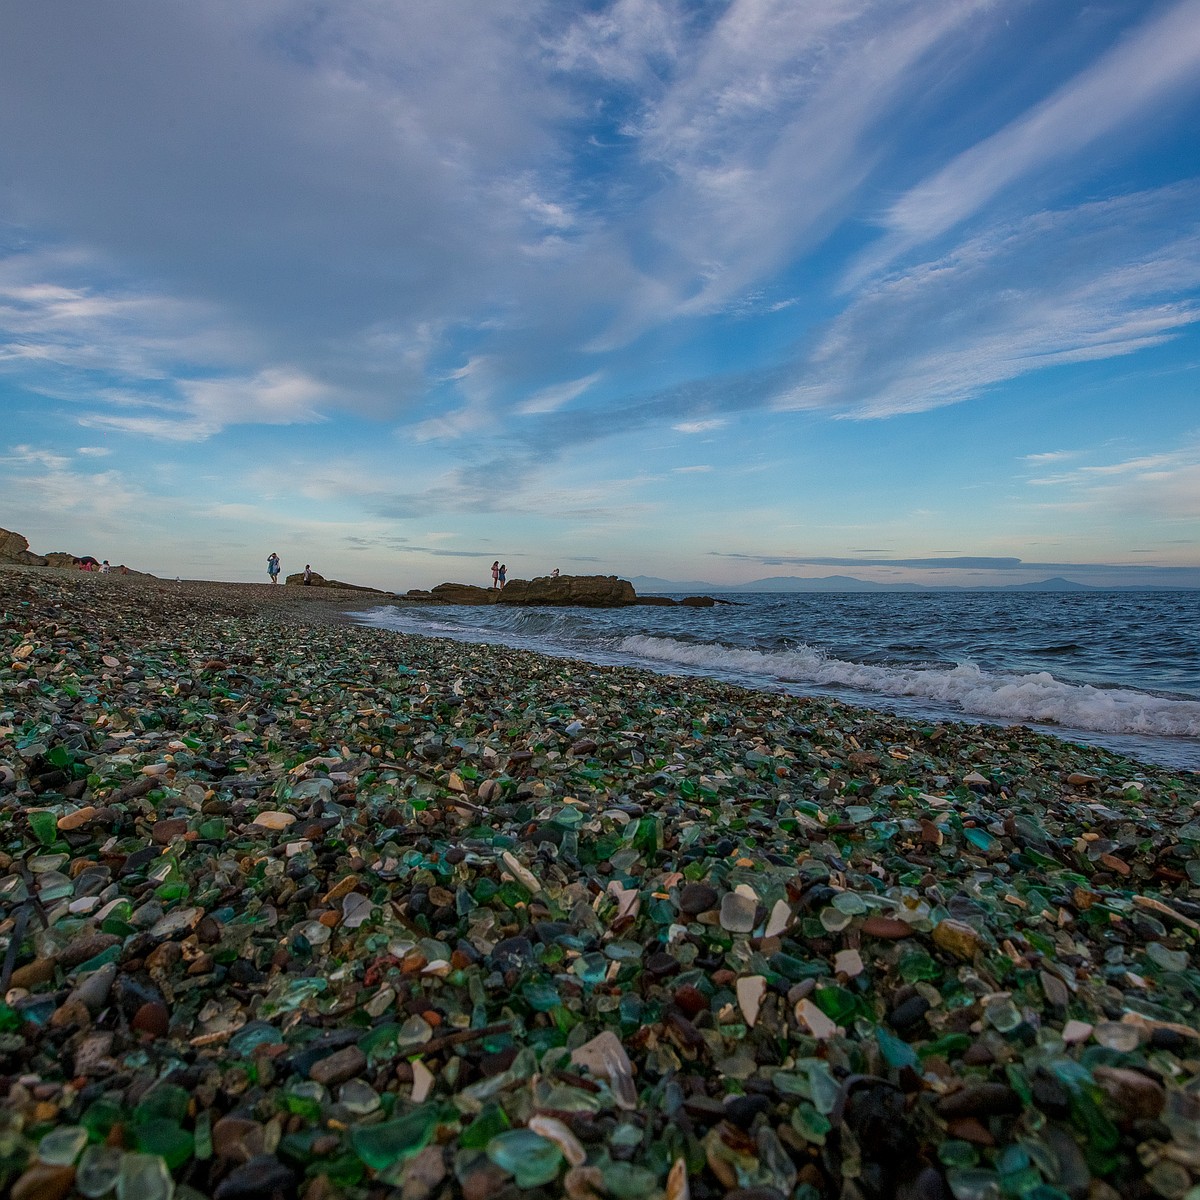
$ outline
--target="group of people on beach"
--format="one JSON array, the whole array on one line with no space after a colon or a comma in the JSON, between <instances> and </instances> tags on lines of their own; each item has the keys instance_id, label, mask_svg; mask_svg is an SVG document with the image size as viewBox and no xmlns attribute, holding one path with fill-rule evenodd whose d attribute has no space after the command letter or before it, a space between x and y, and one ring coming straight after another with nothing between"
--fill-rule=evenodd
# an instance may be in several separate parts
<instances>
[{"instance_id":1,"label":"group of people on beach","mask_svg":"<svg viewBox=\"0 0 1200 1200\"><path fill-rule=\"evenodd\" d=\"M497 560L493 562L491 569L493 589L503 589L506 582L506 576L507 568Z\"/></svg>"},{"instance_id":2,"label":"group of people on beach","mask_svg":"<svg viewBox=\"0 0 1200 1200\"><path fill-rule=\"evenodd\" d=\"M267 559L267 568L269 577L272 584L277 584L281 568L281 561L277 552L272 552ZM313 576L313 572L310 564L305 564L302 583L311 587Z\"/></svg>"}]
</instances>

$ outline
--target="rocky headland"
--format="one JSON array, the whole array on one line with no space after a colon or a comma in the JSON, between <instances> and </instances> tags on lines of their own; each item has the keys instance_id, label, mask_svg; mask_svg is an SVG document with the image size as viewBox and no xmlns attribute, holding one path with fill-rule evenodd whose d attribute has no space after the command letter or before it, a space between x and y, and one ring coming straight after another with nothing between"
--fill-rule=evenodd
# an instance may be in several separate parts
<instances>
[{"instance_id":1,"label":"rocky headland","mask_svg":"<svg viewBox=\"0 0 1200 1200\"><path fill-rule=\"evenodd\" d=\"M69 552L57 551L42 555L30 551L28 541L23 535L0 527L0 565L43 567L62 569L79 569L85 564L91 566L100 564L104 559L88 555L76 555ZM110 570L127 575L145 575L145 572L137 572L123 564L111 566Z\"/></svg>"},{"instance_id":2,"label":"rocky headland","mask_svg":"<svg viewBox=\"0 0 1200 1200\"><path fill-rule=\"evenodd\" d=\"M535 606L622 607L638 605L682 605L707 608L717 603L712 597L691 597L679 600L663 596L639 597L630 582L615 576L569 576L537 576L533 580L510 579L503 588L488 588L446 581L429 590L411 590L396 598L405 603L480 606L494 605Z\"/></svg>"}]
</instances>

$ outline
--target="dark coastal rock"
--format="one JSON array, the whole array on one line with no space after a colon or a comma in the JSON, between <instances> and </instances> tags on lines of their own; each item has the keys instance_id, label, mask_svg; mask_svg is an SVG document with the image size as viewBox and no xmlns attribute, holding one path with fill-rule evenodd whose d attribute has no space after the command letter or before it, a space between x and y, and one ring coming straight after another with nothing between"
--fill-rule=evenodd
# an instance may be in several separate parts
<instances>
[{"instance_id":1,"label":"dark coastal rock","mask_svg":"<svg viewBox=\"0 0 1200 1200\"><path fill-rule=\"evenodd\" d=\"M286 576L284 585L294 585L373 593L383 595L387 594L378 589L362 585L357 585L332 579L327 579L316 572L312 572L309 583L305 584L303 571Z\"/></svg>"},{"instance_id":2,"label":"dark coastal rock","mask_svg":"<svg viewBox=\"0 0 1200 1200\"><path fill-rule=\"evenodd\" d=\"M636 594L630 582L614 576L548 576L528 580L510 580L498 595L497 603L507 605L540 606L624 607L636 603Z\"/></svg>"},{"instance_id":3,"label":"dark coastal rock","mask_svg":"<svg viewBox=\"0 0 1200 1200\"><path fill-rule=\"evenodd\" d=\"M0 527L0 563L9 563L19 565L42 566L47 565L47 560L43 557L30 552L28 540L21 535Z\"/></svg>"},{"instance_id":4,"label":"dark coastal rock","mask_svg":"<svg viewBox=\"0 0 1200 1200\"><path fill-rule=\"evenodd\" d=\"M532 580L510 579L503 589L499 589L449 582L439 584L429 591L410 590L401 598L407 602L477 606L500 604L518 606L622 607L639 603L631 583L614 576L544 576Z\"/></svg>"}]
</instances>

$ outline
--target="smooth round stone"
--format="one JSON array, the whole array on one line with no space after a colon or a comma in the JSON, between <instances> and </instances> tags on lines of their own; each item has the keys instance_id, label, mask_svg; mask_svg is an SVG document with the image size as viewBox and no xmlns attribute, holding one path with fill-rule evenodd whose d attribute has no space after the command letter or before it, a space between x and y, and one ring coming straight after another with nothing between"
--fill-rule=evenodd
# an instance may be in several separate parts
<instances>
[{"instance_id":1,"label":"smooth round stone","mask_svg":"<svg viewBox=\"0 0 1200 1200\"><path fill-rule=\"evenodd\" d=\"M72 1166L88 1142L88 1131L80 1126L62 1126L45 1135L41 1140L38 1147L38 1158L40 1162L52 1166Z\"/></svg>"},{"instance_id":2,"label":"smooth round stone","mask_svg":"<svg viewBox=\"0 0 1200 1200\"><path fill-rule=\"evenodd\" d=\"M140 1005L130 1023L131 1029L159 1038L166 1036L169 1028L170 1013L164 1004L156 1002L148 1002Z\"/></svg>"},{"instance_id":3,"label":"smooth round stone","mask_svg":"<svg viewBox=\"0 0 1200 1200\"><path fill-rule=\"evenodd\" d=\"M296 822L296 817L289 813L275 810L269 810L258 813L251 825L275 831L286 829Z\"/></svg>"},{"instance_id":4,"label":"smooth round stone","mask_svg":"<svg viewBox=\"0 0 1200 1200\"><path fill-rule=\"evenodd\" d=\"M312 920L304 923L295 931L305 938L311 946L316 947L326 944L330 939L332 935L331 929L320 921Z\"/></svg>"},{"instance_id":5,"label":"smooth round stone","mask_svg":"<svg viewBox=\"0 0 1200 1200\"><path fill-rule=\"evenodd\" d=\"M1097 1043L1108 1049L1128 1053L1136 1050L1140 1042L1140 1035L1136 1026L1114 1021L1099 1022L1094 1028L1093 1035Z\"/></svg>"},{"instance_id":6,"label":"smooth round stone","mask_svg":"<svg viewBox=\"0 0 1200 1200\"><path fill-rule=\"evenodd\" d=\"M103 1145L91 1145L84 1150L77 1167L75 1181L76 1189L84 1196L92 1200L108 1194L115 1186L119 1175L123 1153L120 1149Z\"/></svg>"},{"instance_id":7,"label":"smooth round stone","mask_svg":"<svg viewBox=\"0 0 1200 1200\"><path fill-rule=\"evenodd\" d=\"M125 1153L122 1158L116 1184L116 1200L171 1200L174 1193L174 1182L163 1159L157 1155L137 1153Z\"/></svg>"},{"instance_id":8,"label":"smooth round stone","mask_svg":"<svg viewBox=\"0 0 1200 1200\"><path fill-rule=\"evenodd\" d=\"M212 1127L211 1140L214 1153L216 1157L244 1163L263 1153L265 1144L264 1126L248 1118L226 1116L217 1121Z\"/></svg>"},{"instance_id":9,"label":"smooth round stone","mask_svg":"<svg viewBox=\"0 0 1200 1200\"><path fill-rule=\"evenodd\" d=\"M71 1192L76 1170L70 1166L54 1166L39 1162L30 1167L15 1182L10 1193L11 1200L62 1200Z\"/></svg>"},{"instance_id":10,"label":"smooth round stone","mask_svg":"<svg viewBox=\"0 0 1200 1200\"><path fill-rule=\"evenodd\" d=\"M256 1157L236 1169L219 1184L214 1193L214 1200L256 1200L276 1194L290 1194L296 1183L295 1172L273 1155L264 1154Z\"/></svg>"},{"instance_id":11,"label":"smooth round stone","mask_svg":"<svg viewBox=\"0 0 1200 1200\"><path fill-rule=\"evenodd\" d=\"M555 1179L563 1162L561 1150L556 1144L527 1129L514 1129L497 1135L487 1146L487 1156L494 1164L511 1173L519 1189L536 1187Z\"/></svg>"},{"instance_id":12,"label":"smooth round stone","mask_svg":"<svg viewBox=\"0 0 1200 1200\"><path fill-rule=\"evenodd\" d=\"M351 1079L342 1086L338 1095L338 1102L353 1115L364 1116L379 1109L381 1105L381 1098L375 1090L360 1079Z\"/></svg>"},{"instance_id":13,"label":"smooth round stone","mask_svg":"<svg viewBox=\"0 0 1200 1200\"><path fill-rule=\"evenodd\" d=\"M327 1087L333 1087L356 1077L367 1068L367 1057L357 1045L351 1045L319 1060L309 1068L309 1078Z\"/></svg>"},{"instance_id":14,"label":"smooth round stone","mask_svg":"<svg viewBox=\"0 0 1200 1200\"><path fill-rule=\"evenodd\" d=\"M685 885L681 890L679 896L679 908L682 913L692 916L708 911L717 906L718 894L714 888L706 884L693 882Z\"/></svg>"},{"instance_id":15,"label":"smooth round stone","mask_svg":"<svg viewBox=\"0 0 1200 1200\"><path fill-rule=\"evenodd\" d=\"M1182 951L1174 951L1159 942L1152 942L1147 945L1146 950L1147 957L1157 966L1166 972L1181 972L1186 970L1189 964L1189 959L1187 953Z\"/></svg>"},{"instance_id":16,"label":"smooth round stone","mask_svg":"<svg viewBox=\"0 0 1200 1200\"><path fill-rule=\"evenodd\" d=\"M722 928L729 932L740 933L750 933L754 927L754 920L758 905L756 899L737 892L729 892L721 899L720 922Z\"/></svg>"}]
</instances>

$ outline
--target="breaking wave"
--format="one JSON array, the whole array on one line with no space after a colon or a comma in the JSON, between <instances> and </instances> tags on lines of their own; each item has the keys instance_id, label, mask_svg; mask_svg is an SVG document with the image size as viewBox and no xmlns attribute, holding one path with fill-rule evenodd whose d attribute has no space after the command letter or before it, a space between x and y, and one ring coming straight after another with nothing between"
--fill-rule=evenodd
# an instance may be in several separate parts
<instances>
[{"instance_id":1,"label":"breaking wave","mask_svg":"<svg viewBox=\"0 0 1200 1200\"><path fill-rule=\"evenodd\" d=\"M990 673L971 663L940 667L901 667L846 661L804 646L773 652L633 634L619 641L618 651L642 661L677 666L711 675L852 689L887 696L916 698L985 718L1050 724L1103 733L1182 737L1200 736L1200 702L1167 698L1131 689L1062 682L1047 672L1024 674Z\"/></svg>"}]
</instances>

